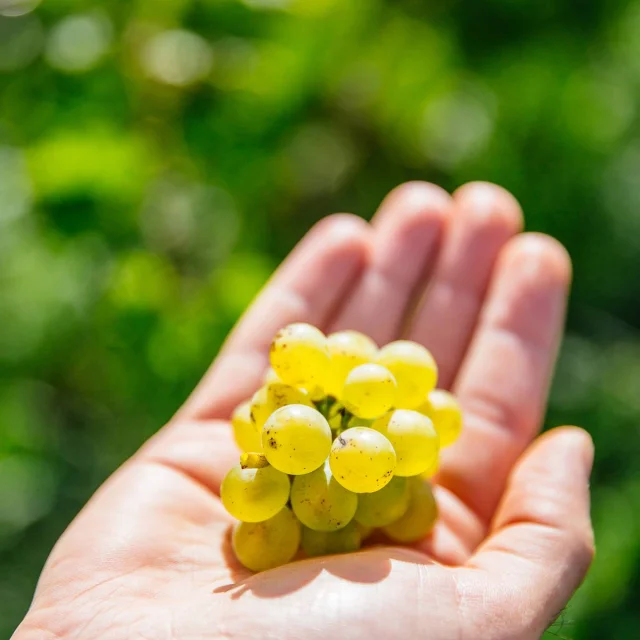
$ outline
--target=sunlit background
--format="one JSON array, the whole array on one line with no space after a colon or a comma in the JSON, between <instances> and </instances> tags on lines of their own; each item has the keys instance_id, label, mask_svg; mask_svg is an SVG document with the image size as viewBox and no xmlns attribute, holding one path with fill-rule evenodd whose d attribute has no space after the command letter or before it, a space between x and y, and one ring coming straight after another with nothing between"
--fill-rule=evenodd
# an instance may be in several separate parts
<instances>
[{"instance_id":1,"label":"sunlit background","mask_svg":"<svg viewBox=\"0 0 640 640\"><path fill-rule=\"evenodd\" d=\"M385 191L407 179L428 179L451 189L472 178L497 181L513 191L525 207L528 228L556 235L573 253L576 280L565 341L547 424L578 423L590 429L598 449L593 485L598 557L588 580L548 638L636 638L640 620L640 291L640 0L195 0L0 0L0 638L8 637L27 608L42 564L57 537L100 482L177 408L218 349L228 329L277 264L316 219L339 209L370 217Z\"/></svg>"}]
</instances>

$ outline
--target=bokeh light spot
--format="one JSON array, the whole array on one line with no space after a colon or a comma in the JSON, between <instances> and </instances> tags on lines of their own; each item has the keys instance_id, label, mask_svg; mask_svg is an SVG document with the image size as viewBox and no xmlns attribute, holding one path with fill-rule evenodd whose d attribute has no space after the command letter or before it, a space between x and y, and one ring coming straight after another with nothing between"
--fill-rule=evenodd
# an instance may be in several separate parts
<instances>
[{"instance_id":1,"label":"bokeh light spot","mask_svg":"<svg viewBox=\"0 0 640 640\"><path fill-rule=\"evenodd\" d=\"M184 30L173 30L160 33L155 36L147 43L142 52L142 65L149 76L162 83L178 86L186 86L202 80L210 73L213 63L213 52L207 41L194 33Z\"/></svg>"}]
</instances>

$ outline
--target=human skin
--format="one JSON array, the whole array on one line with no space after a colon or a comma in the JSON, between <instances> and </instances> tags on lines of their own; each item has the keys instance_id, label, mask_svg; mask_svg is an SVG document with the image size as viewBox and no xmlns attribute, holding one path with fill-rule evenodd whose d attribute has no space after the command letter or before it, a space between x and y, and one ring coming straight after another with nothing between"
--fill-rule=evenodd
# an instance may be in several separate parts
<instances>
[{"instance_id":1,"label":"human skin","mask_svg":"<svg viewBox=\"0 0 640 640\"><path fill-rule=\"evenodd\" d=\"M576 427L562 427L537 437L545 409L547 392L561 334L571 270L567 253L552 237L521 232L522 214L514 198L500 187L484 183L467 184L452 195L428 183L407 183L390 192L370 224L349 215L330 216L316 225L288 257L238 324L207 374L179 412L99 489L56 544L44 568L30 609L13 640L204 640L224 638L358 639L421 638L432 640L526 640L539 638L583 580L594 554L589 511L589 478L594 452L590 436ZM218 498L220 482L238 456L228 421L232 408L258 388L268 360L269 341L280 327L295 320L309 322L325 330L358 329L382 344L404 335L431 348L440 366L440 386L455 390L465 410L465 428L459 441L444 453L435 489L441 516L431 536L410 548L375 546L354 554L304 560L254 575L237 565L229 546L230 518Z\"/></svg>"}]
</instances>

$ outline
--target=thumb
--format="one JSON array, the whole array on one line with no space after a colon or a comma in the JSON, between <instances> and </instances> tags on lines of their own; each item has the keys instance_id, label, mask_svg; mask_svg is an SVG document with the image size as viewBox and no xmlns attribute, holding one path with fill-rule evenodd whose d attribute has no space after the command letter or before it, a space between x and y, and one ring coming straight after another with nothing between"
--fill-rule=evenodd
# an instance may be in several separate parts
<instances>
[{"instance_id":1,"label":"thumb","mask_svg":"<svg viewBox=\"0 0 640 640\"><path fill-rule=\"evenodd\" d=\"M589 478L593 462L594 450L591 438L585 431L574 427L562 427L551 431L540 437L525 453L512 472L509 484L495 518L492 533L470 560L469 566L490 574L517 599L519 612L527 619L529 629L539 629L541 634L560 612L585 577L594 555L594 540L590 517Z\"/></svg>"}]
</instances>

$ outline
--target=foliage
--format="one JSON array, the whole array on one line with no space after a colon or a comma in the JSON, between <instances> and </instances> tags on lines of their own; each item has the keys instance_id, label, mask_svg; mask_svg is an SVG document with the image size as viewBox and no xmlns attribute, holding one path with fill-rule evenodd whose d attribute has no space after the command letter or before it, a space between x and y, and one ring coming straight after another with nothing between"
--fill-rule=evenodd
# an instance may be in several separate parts
<instances>
[{"instance_id":1,"label":"foliage","mask_svg":"<svg viewBox=\"0 0 640 640\"><path fill-rule=\"evenodd\" d=\"M640 0L547 1L367 0L112 0L5 0L0 3L0 573L0 637L9 635L27 608L39 571L53 543L98 484L178 407L215 354L229 328L274 267L313 222L333 210L350 210L369 218L386 190L407 179L428 179L451 189L470 179L491 179L514 191L527 213L527 228L553 234L566 244L575 260L575 283L566 341L554 387L548 424L577 423L589 428L598 446L593 486L598 558L587 582L549 635L579 639L634 637L640 618L634 599L640 572L640 401L639 278L634 278L640 226L640 127L636 98L640 81Z\"/></svg>"}]
</instances>

